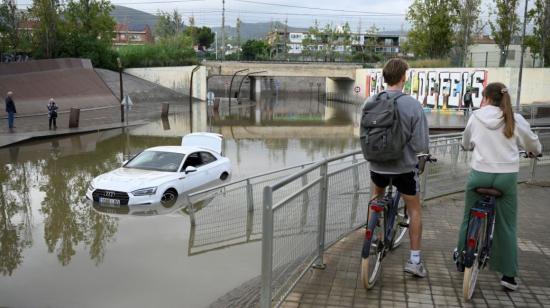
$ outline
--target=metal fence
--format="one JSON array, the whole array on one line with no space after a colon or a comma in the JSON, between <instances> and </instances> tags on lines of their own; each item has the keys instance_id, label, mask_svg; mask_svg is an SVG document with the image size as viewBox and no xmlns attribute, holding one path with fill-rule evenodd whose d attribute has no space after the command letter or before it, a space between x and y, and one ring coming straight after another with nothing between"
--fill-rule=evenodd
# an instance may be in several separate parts
<instances>
[{"instance_id":1,"label":"metal fence","mask_svg":"<svg viewBox=\"0 0 550 308\"><path fill-rule=\"evenodd\" d=\"M264 187L262 224L263 228L262 251L261 307L278 306L290 292L302 276L312 267L323 267L323 253L328 247L366 222L370 183L367 164L361 157L360 150L321 161L271 185ZM424 200L462 191L466 183L471 153L461 150L461 133L430 136L430 152L439 160L434 164L428 164L421 179L421 195ZM543 145L545 155L541 160L521 159L518 181L527 181L550 180L550 128L535 129ZM274 195L283 190L288 192L285 199L275 199ZM340 162L339 168L328 168L336 161ZM305 177L312 179L308 182L299 181Z\"/></svg>"},{"instance_id":2,"label":"metal fence","mask_svg":"<svg viewBox=\"0 0 550 308\"><path fill-rule=\"evenodd\" d=\"M189 204L186 209L191 219L191 233L188 253L192 255L233 245L262 240L262 258L261 297L262 308L280 304L307 270L313 266L322 267L324 250L366 222L370 188L368 166L359 150L313 163L299 165L251 177L188 195ZM421 178L421 195L424 200L462 191L466 183L471 153L460 150L461 133L430 135L430 151L439 161L434 164L428 164ZM544 157L539 160L521 159L519 180L550 181L550 128L536 128L544 150Z\"/></svg>"}]
</instances>

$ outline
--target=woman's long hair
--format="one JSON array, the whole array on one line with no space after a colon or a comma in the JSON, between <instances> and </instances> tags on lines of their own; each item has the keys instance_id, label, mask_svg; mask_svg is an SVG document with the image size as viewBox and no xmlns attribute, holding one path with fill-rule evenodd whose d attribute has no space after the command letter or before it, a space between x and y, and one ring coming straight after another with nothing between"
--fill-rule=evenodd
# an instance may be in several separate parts
<instances>
[{"instance_id":1,"label":"woman's long hair","mask_svg":"<svg viewBox=\"0 0 550 308\"><path fill-rule=\"evenodd\" d=\"M503 83L495 82L487 85L484 89L482 94L484 98L488 99L491 105L499 107L503 112L503 117L505 126L504 129L504 134L506 138L510 138L514 135L515 125L514 115L513 113L510 96L506 87Z\"/></svg>"}]
</instances>

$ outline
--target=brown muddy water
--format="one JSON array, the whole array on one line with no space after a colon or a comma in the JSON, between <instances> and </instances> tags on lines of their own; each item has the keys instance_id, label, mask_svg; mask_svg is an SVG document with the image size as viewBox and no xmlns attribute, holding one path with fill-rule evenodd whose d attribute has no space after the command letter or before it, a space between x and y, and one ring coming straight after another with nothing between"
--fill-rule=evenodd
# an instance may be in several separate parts
<instances>
[{"instance_id":1,"label":"brown muddy water","mask_svg":"<svg viewBox=\"0 0 550 308\"><path fill-rule=\"evenodd\" d=\"M118 167L125 158L146 148L159 145L179 145L182 136L191 131L209 131L221 133L225 136L224 154L232 160L233 180L260 173L315 160L359 148L354 132L357 128L357 106L337 103L319 103L315 98L269 97L259 103L234 104L217 111L207 111L206 103L196 104L192 126L187 113L175 114L163 121L154 119L144 126L38 141L0 149L0 307L204 307L234 288L260 274L260 241L190 254L191 233L196 237L210 229L199 226L193 229L184 208L179 204L169 209L158 206L147 206L119 209L94 207L84 200L86 188L93 177Z\"/></svg>"}]
</instances>

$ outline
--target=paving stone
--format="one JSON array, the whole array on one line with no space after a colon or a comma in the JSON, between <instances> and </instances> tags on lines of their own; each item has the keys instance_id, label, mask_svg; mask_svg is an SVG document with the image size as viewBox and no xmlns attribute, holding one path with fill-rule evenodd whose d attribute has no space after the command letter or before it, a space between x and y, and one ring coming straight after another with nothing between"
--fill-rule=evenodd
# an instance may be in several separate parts
<instances>
[{"instance_id":1,"label":"paving stone","mask_svg":"<svg viewBox=\"0 0 550 308\"><path fill-rule=\"evenodd\" d=\"M364 231L360 229L352 233L329 249L325 255L326 270L313 270L311 276L305 276L298 284L294 292L309 290L318 295L326 295L313 303L321 307L505 307L550 307L550 284L546 277L550 276L550 238L547 234L547 221L548 205L540 200L546 200L550 189L533 185L521 184L519 188L518 236L520 245L518 250L520 271L518 277L519 289L515 292L506 292L500 285L500 275L486 269L480 272L477 286L472 299L466 303L462 297L462 273L457 272L451 258L463 209L463 194L456 194L426 202L423 212L423 226L424 230L422 255L429 274L425 279L414 278L402 271L409 254L408 240L403 242L399 248L391 252L384 260L382 274L376 285L369 291L364 290L360 276L360 252ZM300 303L299 307L308 307L313 302L303 293L299 295L292 293L285 303ZM319 283L328 287L322 291L316 287Z\"/></svg>"}]
</instances>

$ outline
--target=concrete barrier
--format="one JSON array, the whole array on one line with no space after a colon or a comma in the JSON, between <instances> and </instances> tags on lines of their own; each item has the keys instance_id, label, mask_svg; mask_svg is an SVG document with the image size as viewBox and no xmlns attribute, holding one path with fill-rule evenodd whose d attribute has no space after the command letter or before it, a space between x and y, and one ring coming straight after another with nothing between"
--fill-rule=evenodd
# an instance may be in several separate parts
<instances>
[{"instance_id":1,"label":"concrete barrier","mask_svg":"<svg viewBox=\"0 0 550 308\"><path fill-rule=\"evenodd\" d=\"M140 68L132 68L123 70L125 73L160 85L186 95L189 95L191 71L197 66L182 66L180 67L162 67ZM193 74L193 97L202 100L206 100L207 89L206 88L206 80L207 72L205 67L201 67Z\"/></svg>"}]
</instances>

